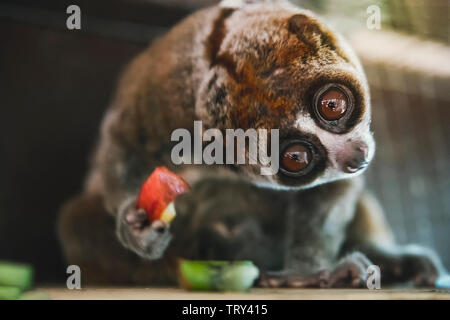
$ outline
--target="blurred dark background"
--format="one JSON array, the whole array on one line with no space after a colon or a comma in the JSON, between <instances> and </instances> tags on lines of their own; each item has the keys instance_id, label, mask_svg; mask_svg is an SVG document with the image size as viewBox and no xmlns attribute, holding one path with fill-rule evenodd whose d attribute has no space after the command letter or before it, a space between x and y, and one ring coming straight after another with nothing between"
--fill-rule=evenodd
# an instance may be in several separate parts
<instances>
[{"instance_id":1,"label":"blurred dark background","mask_svg":"<svg viewBox=\"0 0 450 320\"><path fill-rule=\"evenodd\" d=\"M124 66L152 40L196 8L216 2L212 0L145 0L35 1L30 0L0 1L0 259L32 263L37 267L38 281L53 282L65 277L65 266L56 236L55 224L58 210L63 202L81 190L90 152L96 140L100 121L113 93L117 79ZM319 13L350 39L366 68L373 97L373 126L378 146L376 158L367 175L368 184L381 201L401 243L416 242L436 248L450 269L450 251L447 247L450 239L450 140L450 59L449 10L447 1L312 1L300 1L302 5ZM82 14L82 30L66 30L66 7L71 4L79 4ZM367 7L373 4L379 6L382 14L382 30L370 30L366 27Z\"/></svg>"}]
</instances>

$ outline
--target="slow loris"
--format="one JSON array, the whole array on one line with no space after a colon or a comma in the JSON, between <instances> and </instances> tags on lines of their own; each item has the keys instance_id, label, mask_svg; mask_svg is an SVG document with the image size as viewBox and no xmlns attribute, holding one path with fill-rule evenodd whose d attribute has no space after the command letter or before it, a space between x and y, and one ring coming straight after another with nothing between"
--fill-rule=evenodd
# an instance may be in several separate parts
<instances>
[{"instance_id":1,"label":"slow loris","mask_svg":"<svg viewBox=\"0 0 450 320\"><path fill-rule=\"evenodd\" d=\"M362 173L373 157L375 148L370 126L370 100L367 82L360 63L346 42L314 15L285 1L226 1L220 5L201 10L186 18L132 61L121 78L116 94L103 122L100 139L84 191L65 205L61 213L59 233L68 262L81 266L85 283L101 283L174 284L177 257L204 259L253 260L264 273L259 282L262 286L313 287L362 286L367 276L367 267L372 264L380 266L383 283L411 281L418 285L431 285L444 270L437 256L430 249L397 245L377 203L364 189ZM260 165L174 165L171 160L171 133L178 128L193 130L194 120L201 120L205 128L230 129L278 129L280 137L280 169L276 175L259 175ZM178 198L176 204L178 215L170 226L158 221L151 223L143 212L136 209L136 199L141 185L156 166L164 165L181 175L193 185L192 191Z\"/></svg>"}]
</instances>

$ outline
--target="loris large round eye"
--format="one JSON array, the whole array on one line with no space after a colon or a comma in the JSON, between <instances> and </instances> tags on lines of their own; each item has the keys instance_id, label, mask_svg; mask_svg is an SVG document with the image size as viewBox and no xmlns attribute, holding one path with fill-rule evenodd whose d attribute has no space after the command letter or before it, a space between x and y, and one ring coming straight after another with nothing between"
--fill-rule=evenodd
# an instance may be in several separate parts
<instances>
[{"instance_id":1,"label":"loris large round eye","mask_svg":"<svg viewBox=\"0 0 450 320\"><path fill-rule=\"evenodd\" d=\"M326 130L338 134L343 133L350 129L354 122L349 120L357 118L361 109L356 109L354 91L345 85L338 83L328 83L318 89L314 89L311 104L312 114L319 125ZM358 111L356 114L354 110Z\"/></svg>"},{"instance_id":2,"label":"loris large round eye","mask_svg":"<svg viewBox=\"0 0 450 320\"><path fill-rule=\"evenodd\" d=\"M322 117L326 120L337 120L341 118L345 113L347 111L349 102L346 94L340 89L336 87L331 87L323 93L320 96L317 102L317 109Z\"/></svg>"},{"instance_id":3,"label":"loris large round eye","mask_svg":"<svg viewBox=\"0 0 450 320\"><path fill-rule=\"evenodd\" d=\"M304 170L309 165L312 160L312 154L310 149L306 145L298 143L288 145L282 152L281 157L281 164L283 169L290 173L298 173Z\"/></svg>"}]
</instances>

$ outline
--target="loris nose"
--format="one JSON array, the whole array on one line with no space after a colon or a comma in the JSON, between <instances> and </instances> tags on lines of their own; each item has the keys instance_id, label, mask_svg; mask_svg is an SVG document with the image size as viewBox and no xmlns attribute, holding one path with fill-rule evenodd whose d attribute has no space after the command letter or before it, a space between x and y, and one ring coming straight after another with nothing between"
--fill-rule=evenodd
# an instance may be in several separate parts
<instances>
[{"instance_id":1,"label":"loris nose","mask_svg":"<svg viewBox=\"0 0 450 320\"><path fill-rule=\"evenodd\" d=\"M368 148L366 144L361 142L357 143L354 143L353 146L353 150L354 151L350 152L349 159L345 161L343 168L344 171L348 173L354 173L366 167L367 167L368 163L369 163L368 158Z\"/></svg>"}]
</instances>

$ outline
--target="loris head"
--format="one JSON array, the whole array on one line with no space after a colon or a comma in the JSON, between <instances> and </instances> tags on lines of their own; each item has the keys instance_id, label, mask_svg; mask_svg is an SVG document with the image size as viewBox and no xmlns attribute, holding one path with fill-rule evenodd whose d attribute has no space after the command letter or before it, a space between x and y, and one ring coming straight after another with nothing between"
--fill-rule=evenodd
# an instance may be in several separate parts
<instances>
[{"instance_id":1,"label":"loris head","mask_svg":"<svg viewBox=\"0 0 450 320\"><path fill-rule=\"evenodd\" d=\"M367 82L359 61L344 40L310 12L298 8L284 1L246 1L224 1L207 36L205 54L208 61L208 70L197 101L197 111L209 126L221 128L264 129L279 129L280 140L279 157L280 171L274 176L261 176L259 165L241 165L236 168L255 183L278 188L305 188L361 174L373 157L375 147L370 127L370 103ZM226 4L235 3L234 7Z\"/></svg>"}]
</instances>

